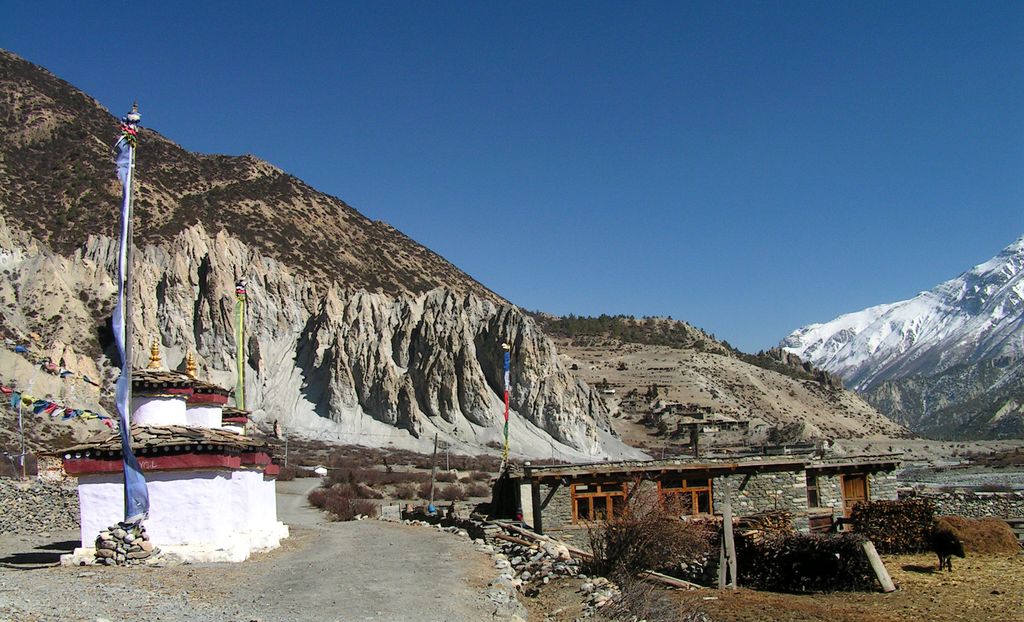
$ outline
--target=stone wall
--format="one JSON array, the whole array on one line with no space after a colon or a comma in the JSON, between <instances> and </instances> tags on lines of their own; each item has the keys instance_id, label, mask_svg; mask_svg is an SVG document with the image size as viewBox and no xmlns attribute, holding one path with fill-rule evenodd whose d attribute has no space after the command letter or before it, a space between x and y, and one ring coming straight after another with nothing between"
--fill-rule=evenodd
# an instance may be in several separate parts
<instances>
[{"instance_id":1,"label":"stone wall","mask_svg":"<svg viewBox=\"0 0 1024 622\"><path fill-rule=\"evenodd\" d=\"M38 480L20 481L0 478L0 533L37 533L41 531L78 529L79 525L79 505L77 491L74 483L43 482Z\"/></svg>"},{"instance_id":2,"label":"stone wall","mask_svg":"<svg viewBox=\"0 0 1024 622\"><path fill-rule=\"evenodd\" d=\"M733 510L734 514L741 516L774 509L787 510L795 514L806 510L806 489L803 471L795 472L763 473L746 475L740 474L718 477L713 480L712 489L714 511L720 514L724 500L724 485L729 486Z\"/></svg>"},{"instance_id":3,"label":"stone wall","mask_svg":"<svg viewBox=\"0 0 1024 622\"><path fill-rule=\"evenodd\" d=\"M868 492L870 501L887 500L896 500L898 497L898 491L897 478L895 473L878 472L869 474L868 478L869 480Z\"/></svg>"},{"instance_id":4,"label":"stone wall","mask_svg":"<svg viewBox=\"0 0 1024 622\"><path fill-rule=\"evenodd\" d=\"M937 515L955 515L970 518L996 517L1006 519L1015 518L1024 519L1024 492L983 492L957 491L953 492L900 490L900 498L926 498L934 501Z\"/></svg>"},{"instance_id":5,"label":"stone wall","mask_svg":"<svg viewBox=\"0 0 1024 622\"><path fill-rule=\"evenodd\" d=\"M835 516L843 515L843 502L841 480L838 474L832 475L818 475L818 484L819 508L830 508Z\"/></svg>"},{"instance_id":6,"label":"stone wall","mask_svg":"<svg viewBox=\"0 0 1024 622\"><path fill-rule=\"evenodd\" d=\"M543 511L543 526L545 530L562 528L572 526L571 486L560 486ZM540 490L541 502L545 499L553 486L541 485Z\"/></svg>"}]
</instances>

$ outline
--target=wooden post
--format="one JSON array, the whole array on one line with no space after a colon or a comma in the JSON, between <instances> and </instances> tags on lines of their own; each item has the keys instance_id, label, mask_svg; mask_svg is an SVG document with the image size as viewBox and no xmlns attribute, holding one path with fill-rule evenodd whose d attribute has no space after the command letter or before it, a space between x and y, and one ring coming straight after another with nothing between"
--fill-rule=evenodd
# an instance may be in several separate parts
<instances>
[{"instance_id":1,"label":"wooden post","mask_svg":"<svg viewBox=\"0 0 1024 622\"><path fill-rule=\"evenodd\" d=\"M530 479L531 493L531 501L533 517L533 528L536 533L543 535L542 512L543 511L540 494L539 482L532 477L532 469L526 467L525 476Z\"/></svg>"},{"instance_id":2,"label":"wooden post","mask_svg":"<svg viewBox=\"0 0 1024 622\"><path fill-rule=\"evenodd\" d=\"M433 450L431 479L429 500L428 507L428 512L431 507L433 507L434 501L434 490L436 478L437 464L437 452L438 434L435 432L434 446Z\"/></svg>"},{"instance_id":3,"label":"wooden post","mask_svg":"<svg viewBox=\"0 0 1024 622\"><path fill-rule=\"evenodd\" d=\"M871 541L865 541L862 546L864 551L867 556L871 566L884 592L888 593L897 590L883 562Z\"/></svg>"},{"instance_id":4,"label":"wooden post","mask_svg":"<svg viewBox=\"0 0 1024 622\"><path fill-rule=\"evenodd\" d=\"M733 589L737 589L737 567L735 545L733 532L730 490L728 484L723 481L722 487L724 495L723 506L723 532L720 550L719 571L719 589L723 589L727 586Z\"/></svg>"}]
</instances>

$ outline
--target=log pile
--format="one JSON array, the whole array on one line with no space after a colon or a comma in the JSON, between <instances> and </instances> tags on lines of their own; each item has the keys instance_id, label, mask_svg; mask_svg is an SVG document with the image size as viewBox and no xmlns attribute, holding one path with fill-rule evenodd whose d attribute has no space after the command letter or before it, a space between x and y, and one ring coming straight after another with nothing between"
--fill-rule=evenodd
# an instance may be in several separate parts
<instances>
[{"instance_id":1,"label":"log pile","mask_svg":"<svg viewBox=\"0 0 1024 622\"><path fill-rule=\"evenodd\" d=\"M929 539L934 517L934 506L930 499L911 498L897 501L889 501L885 500L859 503L854 507L851 518L855 531L872 541L879 552L885 554L911 553L929 550Z\"/></svg>"},{"instance_id":2,"label":"log pile","mask_svg":"<svg viewBox=\"0 0 1024 622\"><path fill-rule=\"evenodd\" d=\"M864 537L858 534L825 535L794 533L770 533L755 531L756 537L740 534L736 541L739 585L756 589L789 592L869 591L875 589L876 577L863 550Z\"/></svg>"},{"instance_id":3,"label":"log pile","mask_svg":"<svg viewBox=\"0 0 1024 622\"><path fill-rule=\"evenodd\" d=\"M742 517L737 522L736 529L738 533L747 538L759 541L767 537L791 534L795 532L793 525L793 513L786 510L769 510Z\"/></svg>"}]
</instances>

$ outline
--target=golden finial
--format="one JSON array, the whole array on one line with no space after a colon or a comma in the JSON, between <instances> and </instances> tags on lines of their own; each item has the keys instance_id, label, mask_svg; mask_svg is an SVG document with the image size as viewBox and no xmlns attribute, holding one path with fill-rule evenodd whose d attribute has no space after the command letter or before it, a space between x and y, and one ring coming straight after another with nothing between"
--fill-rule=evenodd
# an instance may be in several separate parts
<instances>
[{"instance_id":1,"label":"golden finial","mask_svg":"<svg viewBox=\"0 0 1024 622\"><path fill-rule=\"evenodd\" d=\"M192 352L190 351L187 356L186 361L186 373L191 379L195 380L197 372L197 366L195 358Z\"/></svg>"},{"instance_id":2,"label":"golden finial","mask_svg":"<svg viewBox=\"0 0 1024 622\"><path fill-rule=\"evenodd\" d=\"M150 352L150 360L147 369L152 370L162 370L160 351L160 344L158 338L153 338L151 343Z\"/></svg>"}]
</instances>

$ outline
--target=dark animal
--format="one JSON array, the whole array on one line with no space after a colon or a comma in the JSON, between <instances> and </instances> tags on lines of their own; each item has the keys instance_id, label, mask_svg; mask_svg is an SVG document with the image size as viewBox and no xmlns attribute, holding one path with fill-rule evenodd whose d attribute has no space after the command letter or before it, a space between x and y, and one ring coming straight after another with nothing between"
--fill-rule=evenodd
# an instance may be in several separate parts
<instances>
[{"instance_id":1,"label":"dark animal","mask_svg":"<svg viewBox=\"0 0 1024 622\"><path fill-rule=\"evenodd\" d=\"M961 558L965 558L965 555L962 543L956 533L946 525L937 522L933 525L930 537L930 542L932 550L937 554L939 561L939 569L940 571L945 567L947 571L952 572L951 558L955 555Z\"/></svg>"}]
</instances>

